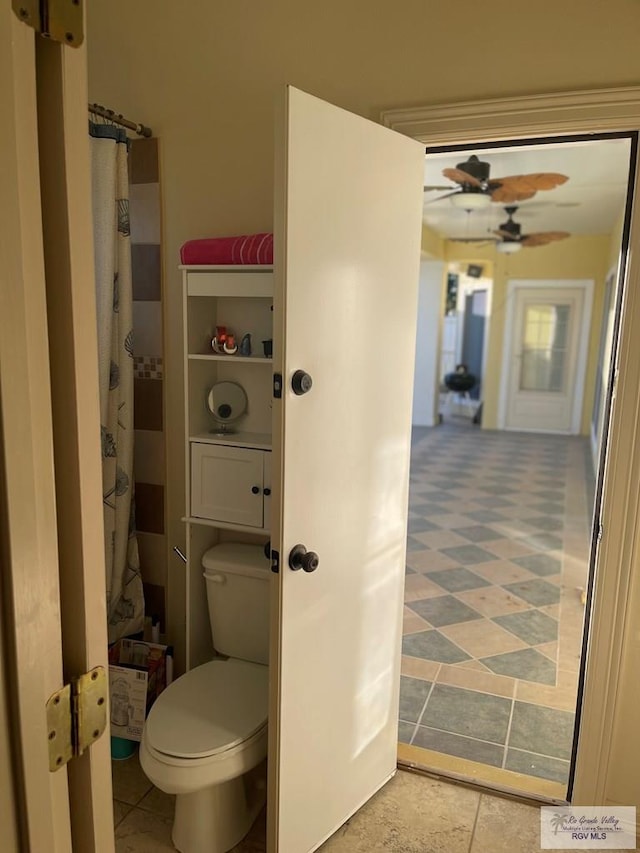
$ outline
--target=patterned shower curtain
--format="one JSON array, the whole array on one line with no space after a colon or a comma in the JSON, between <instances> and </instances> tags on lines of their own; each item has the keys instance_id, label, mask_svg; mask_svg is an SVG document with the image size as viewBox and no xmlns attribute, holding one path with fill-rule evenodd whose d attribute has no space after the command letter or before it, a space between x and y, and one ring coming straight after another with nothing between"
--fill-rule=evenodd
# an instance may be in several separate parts
<instances>
[{"instance_id":1,"label":"patterned shower curtain","mask_svg":"<svg viewBox=\"0 0 640 853\"><path fill-rule=\"evenodd\" d=\"M133 354L131 261L128 190L128 153L126 132L111 125L90 123L92 162L92 194L98 339L106 580L109 642L143 630L144 602L135 524L133 493Z\"/></svg>"}]
</instances>

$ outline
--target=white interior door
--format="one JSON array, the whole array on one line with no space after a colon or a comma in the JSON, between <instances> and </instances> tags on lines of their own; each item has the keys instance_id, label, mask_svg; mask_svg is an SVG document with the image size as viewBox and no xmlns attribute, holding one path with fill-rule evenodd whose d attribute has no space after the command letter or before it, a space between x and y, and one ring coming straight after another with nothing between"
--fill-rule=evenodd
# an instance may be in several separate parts
<instances>
[{"instance_id":1,"label":"white interior door","mask_svg":"<svg viewBox=\"0 0 640 853\"><path fill-rule=\"evenodd\" d=\"M505 428L514 430L560 432L578 432L580 427L590 310L587 293L590 297L589 282L562 282L541 284L533 282L528 284L512 283L512 321L507 333L505 368L508 372L506 394L506 411Z\"/></svg>"},{"instance_id":2,"label":"white interior door","mask_svg":"<svg viewBox=\"0 0 640 853\"><path fill-rule=\"evenodd\" d=\"M274 401L274 472L274 487L272 545L281 555L274 604L276 614L271 658L269 851L300 853L314 850L395 773L397 752L397 718L413 371L421 231L423 147L419 144L290 87L277 148L276 197L276 298L275 370L283 373L283 399ZM313 573L289 568L288 557L297 543L318 554L319 566ZM302 369L312 377L312 389L300 396L292 391L292 375Z\"/></svg>"}]
</instances>

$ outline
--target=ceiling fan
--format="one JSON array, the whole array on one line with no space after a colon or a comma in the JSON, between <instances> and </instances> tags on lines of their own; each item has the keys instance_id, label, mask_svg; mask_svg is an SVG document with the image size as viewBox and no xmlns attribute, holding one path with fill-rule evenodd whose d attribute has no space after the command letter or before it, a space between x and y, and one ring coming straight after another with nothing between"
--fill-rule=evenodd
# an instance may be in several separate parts
<instances>
[{"instance_id":1,"label":"ceiling fan","mask_svg":"<svg viewBox=\"0 0 640 853\"><path fill-rule=\"evenodd\" d=\"M510 253L518 251L523 247L532 248L546 245L552 242L568 238L571 233L563 231L555 231L537 232L529 234L521 234L521 224L514 222L513 216L518 210L518 206L506 206L505 211L508 217L507 221L499 225L498 229L492 232L499 239L495 240L484 238L453 238L453 242L475 242L479 243L494 242L498 250L505 253Z\"/></svg>"},{"instance_id":2,"label":"ceiling fan","mask_svg":"<svg viewBox=\"0 0 640 853\"><path fill-rule=\"evenodd\" d=\"M494 179L490 178L490 163L481 160L475 155L471 155L468 159L455 167L443 169L443 175L460 186L454 191L431 201L430 203L449 197L455 205L467 210L477 209L488 206L491 201L510 204L514 202L531 198L540 190L550 190L568 181L567 176L552 172L510 176ZM424 191L430 191L450 189L450 186L425 186Z\"/></svg>"}]
</instances>

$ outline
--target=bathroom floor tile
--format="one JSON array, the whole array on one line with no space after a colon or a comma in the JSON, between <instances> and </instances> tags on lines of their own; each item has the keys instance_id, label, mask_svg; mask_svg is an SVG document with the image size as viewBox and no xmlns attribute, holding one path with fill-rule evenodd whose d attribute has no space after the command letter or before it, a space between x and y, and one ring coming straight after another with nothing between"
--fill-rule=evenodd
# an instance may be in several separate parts
<instances>
[{"instance_id":1,"label":"bathroom floor tile","mask_svg":"<svg viewBox=\"0 0 640 853\"><path fill-rule=\"evenodd\" d=\"M557 532L563 530L564 524L563 519L551 517L552 516L534 516L532 517L528 517L524 520L533 527L548 532Z\"/></svg>"},{"instance_id":2,"label":"bathroom floor tile","mask_svg":"<svg viewBox=\"0 0 640 853\"><path fill-rule=\"evenodd\" d=\"M403 655L444 663L455 663L469 659L470 656L435 630L408 635L403 638L402 651Z\"/></svg>"},{"instance_id":3,"label":"bathroom floor tile","mask_svg":"<svg viewBox=\"0 0 640 853\"><path fill-rule=\"evenodd\" d=\"M421 720L421 725L500 744L505 744L511 710L512 700L442 684L435 683Z\"/></svg>"},{"instance_id":4,"label":"bathroom floor tile","mask_svg":"<svg viewBox=\"0 0 640 853\"><path fill-rule=\"evenodd\" d=\"M563 539L559 536L554 534L541 532L537 532L527 536L522 539L523 544L531 548L542 551L553 550L561 550Z\"/></svg>"},{"instance_id":5,"label":"bathroom floor tile","mask_svg":"<svg viewBox=\"0 0 640 853\"><path fill-rule=\"evenodd\" d=\"M415 746L482 763L501 768L503 760L504 747L491 743L419 725L412 742Z\"/></svg>"},{"instance_id":6,"label":"bathroom floor tile","mask_svg":"<svg viewBox=\"0 0 640 853\"><path fill-rule=\"evenodd\" d=\"M417 722L426 702L427 697L431 689L431 682L419 679L403 676L401 676L400 691L399 714L399 720L413 723Z\"/></svg>"},{"instance_id":7,"label":"bathroom floor tile","mask_svg":"<svg viewBox=\"0 0 640 853\"><path fill-rule=\"evenodd\" d=\"M482 618L481 615L452 595L445 595L409 602L409 607L421 617L436 627L464 622Z\"/></svg>"},{"instance_id":8,"label":"bathroom floor tile","mask_svg":"<svg viewBox=\"0 0 640 853\"><path fill-rule=\"evenodd\" d=\"M407 531L412 534L436 530L438 526L424 518L411 518L408 520Z\"/></svg>"},{"instance_id":9,"label":"bathroom floor tile","mask_svg":"<svg viewBox=\"0 0 640 853\"><path fill-rule=\"evenodd\" d=\"M425 573L428 578L436 583L449 592L457 592L489 586L489 582L485 579L471 571L463 567L459 567L454 569L448 569L437 572L429 572Z\"/></svg>"},{"instance_id":10,"label":"bathroom floor tile","mask_svg":"<svg viewBox=\"0 0 640 853\"><path fill-rule=\"evenodd\" d=\"M474 525L469 527L457 528L453 531L458 535L467 539L473 543L484 542L501 539L502 535L491 528L483 525Z\"/></svg>"},{"instance_id":11,"label":"bathroom floor tile","mask_svg":"<svg viewBox=\"0 0 640 853\"><path fill-rule=\"evenodd\" d=\"M570 712L543 707L515 700L508 746L512 749L524 750L560 759L569 760L572 746L574 723L574 715Z\"/></svg>"},{"instance_id":12,"label":"bathroom floor tile","mask_svg":"<svg viewBox=\"0 0 640 853\"><path fill-rule=\"evenodd\" d=\"M474 545L460 545L455 547L448 547L440 549L447 556L457 561L464 566L474 565L493 560L494 555L479 547Z\"/></svg>"},{"instance_id":13,"label":"bathroom floor tile","mask_svg":"<svg viewBox=\"0 0 640 853\"><path fill-rule=\"evenodd\" d=\"M482 794L480 803L470 853L540 853L539 841L540 831L540 811L538 807L503 798Z\"/></svg>"},{"instance_id":14,"label":"bathroom floor tile","mask_svg":"<svg viewBox=\"0 0 640 853\"><path fill-rule=\"evenodd\" d=\"M396 775L319 849L319 853L419 853L468 853L480 795L475 791L399 770Z\"/></svg>"},{"instance_id":15,"label":"bathroom floor tile","mask_svg":"<svg viewBox=\"0 0 640 853\"><path fill-rule=\"evenodd\" d=\"M495 624L490 620L483 619L481 620L441 627L441 633L465 651L472 657L478 659L497 654L525 648L525 644L522 640Z\"/></svg>"},{"instance_id":16,"label":"bathroom floor tile","mask_svg":"<svg viewBox=\"0 0 640 853\"><path fill-rule=\"evenodd\" d=\"M407 554L406 562L409 567L418 572L423 572L436 571L449 568L459 568L459 563L437 551L425 549L411 552Z\"/></svg>"},{"instance_id":17,"label":"bathroom floor tile","mask_svg":"<svg viewBox=\"0 0 640 853\"><path fill-rule=\"evenodd\" d=\"M398 728L398 741L401 743L410 744L416 727L415 723L408 723L399 719Z\"/></svg>"},{"instance_id":18,"label":"bathroom floor tile","mask_svg":"<svg viewBox=\"0 0 640 853\"><path fill-rule=\"evenodd\" d=\"M122 820L123 820L133 807L132 805L115 800L113 800L114 820L114 826L117 827Z\"/></svg>"},{"instance_id":19,"label":"bathroom floor tile","mask_svg":"<svg viewBox=\"0 0 640 853\"><path fill-rule=\"evenodd\" d=\"M145 775L140 765L137 752L129 758L125 760L112 761L113 796L118 801L132 805L137 805L142 798L151 790L152 784Z\"/></svg>"},{"instance_id":20,"label":"bathroom floor tile","mask_svg":"<svg viewBox=\"0 0 640 853\"><path fill-rule=\"evenodd\" d=\"M550 575L555 575L561 573L562 565L560 560L547 554L534 554L529 556L515 557L510 558L516 563L536 575L542 577Z\"/></svg>"},{"instance_id":21,"label":"bathroom floor tile","mask_svg":"<svg viewBox=\"0 0 640 853\"><path fill-rule=\"evenodd\" d=\"M139 808L173 819L175 808L175 796L166 793L154 787L146 794L138 804Z\"/></svg>"},{"instance_id":22,"label":"bathroom floor tile","mask_svg":"<svg viewBox=\"0 0 640 853\"><path fill-rule=\"evenodd\" d=\"M569 760L561 760L516 749L507 749L507 755L505 765L505 769L511 770L532 776L562 783L567 783L569 774L570 764Z\"/></svg>"},{"instance_id":23,"label":"bathroom floor tile","mask_svg":"<svg viewBox=\"0 0 640 853\"><path fill-rule=\"evenodd\" d=\"M556 667L554 663L532 648L526 648L516 651L482 658L481 661L492 671L499 674L522 680L550 685L554 685L556 681Z\"/></svg>"},{"instance_id":24,"label":"bathroom floor tile","mask_svg":"<svg viewBox=\"0 0 640 853\"><path fill-rule=\"evenodd\" d=\"M472 661L467 665L461 664L453 665L441 664L436 677L437 682L480 692L501 696L509 699L513 697L515 688L517 682L513 679L491 673L476 661Z\"/></svg>"},{"instance_id":25,"label":"bathroom floor tile","mask_svg":"<svg viewBox=\"0 0 640 853\"><path fill-rule=\"evenodd\" d=\"M456 597L486 617L490 617L517 612L527 609L528 605L519 598L499 586L491 585L485 588L474 589L457 593Z\"/></svg>"},{"instance_id":26,"label":"bathroom floor tile","mask_svg":"<svg viewBox=\"0 0 640 853\"><path fill-rule=\"evenodd\" d=\"M558 588L552 584L543 580L537 579L505 584L504 588L523 599L535 607L540 607L558 603L560 599L560 593Z\"/></svg>"},{"instance_id":27,"label":"bathroom floor tile","mask_svg":"<svg viewBox=\"0 0 640 853\"><path fill-rule=\"evenodd\" d=\"M116 853L165 853L165 851L175 851L171 838L172 820L151 812L134 807L115 830L115 847Z\"/></svg>"},{"instance_id":28,"label":"bathroom floor tile","mask_svg":"<svg viewBox=\"0 0 640 853\"><path fill-rule=\"evenodd\" d=\"M503 615L494 617L493 621L513 634L531 646L555 642L558 636L558 624L556 620L536 609L532 609L521 612Z\"/></svg>"}]
</instances>

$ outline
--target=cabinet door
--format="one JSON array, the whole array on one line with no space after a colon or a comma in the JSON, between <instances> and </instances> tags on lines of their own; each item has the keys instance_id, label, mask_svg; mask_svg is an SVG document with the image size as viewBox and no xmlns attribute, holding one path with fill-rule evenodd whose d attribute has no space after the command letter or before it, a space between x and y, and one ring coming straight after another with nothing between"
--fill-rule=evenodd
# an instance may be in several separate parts
<instances>
[{"instance_id":1,"label":"cabinet door","mask_svg":"<svg viewBox=\"0 0 640 853\"><path fill-rule=\"evenodd\" d=\"M193 443L192 448L192 516L224 522L261 528L263 524L263 451L200 443Z\"/></svg>"},{"instance_id":2,"label":"cabinet door","mask_svg":"<svg viewBox=\"0 0 640 853\"><path fill-rule=\"evenodd\" d=\"M280 573L275 576L275 622L271 658L269 851L304 853L314 850L392 776L396 769L399 678L412 391L420 249L424 148L414 141L289 88L282 136L276 149L282 156L276 178L276 288L274 352L284 385L282 398L274 400L274 493L271 530L274 549L280 552ZM319 554L319 567L311 573L290 570L287 558L298 542ZM295 395L290 382L299 368L311 374L313 385L306 394Z\"/></svg>"}]
</instances>

